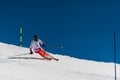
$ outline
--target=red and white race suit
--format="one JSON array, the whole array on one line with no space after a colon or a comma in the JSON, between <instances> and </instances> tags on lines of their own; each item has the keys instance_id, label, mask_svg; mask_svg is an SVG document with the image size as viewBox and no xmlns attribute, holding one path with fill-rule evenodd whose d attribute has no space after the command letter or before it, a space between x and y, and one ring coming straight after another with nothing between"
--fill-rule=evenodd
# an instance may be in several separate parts
<instances>
[{"instance_id":1,"label":"red and white race suit","mask_svg":"<svg viewBox=\"0 0 120 80\"><path fill-rule=\"evenodd\" d=\"M43 42L39 39L40 40L36 41L33 40L30 45L30 51L34 52L32 53L37 53L41 55L43 57L50 57L50 56L46 51L45 53L44 49L42 49L40 45L43 45L45 43Z\"/></svg>"}]
</instances>

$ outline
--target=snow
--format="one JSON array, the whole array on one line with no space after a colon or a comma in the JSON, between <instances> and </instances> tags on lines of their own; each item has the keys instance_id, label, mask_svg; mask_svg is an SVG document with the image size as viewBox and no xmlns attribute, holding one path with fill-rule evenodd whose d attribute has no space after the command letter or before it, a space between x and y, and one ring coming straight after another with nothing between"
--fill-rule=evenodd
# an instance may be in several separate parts
<instances>
[{"instance_id":1,"label":"snow","mask_svg":"<svg viewBox=\"0 0 120 80\"><path fill-rule=\"evenodd\" d=\"M60 61L50 61L44 60L28 59L31 57L41 58L38 54L28 55L27 55L18 56L23 58L9 59L9 57L20 54L28 53L29 51L29 49L27 48L23 48L13 45L2 43L0 43L0 80L114 80L114 64L112 63L99 62L93 61L85 60L74 58L68 56L56 55L50 54L53 55L55 57L60 59ZM117 73L118 79L120 79L119 74L120 76L120 66L118 63L117 65ZM17 56L16 56L14 57L19 57Z\"/></svg>"}]
</instances>

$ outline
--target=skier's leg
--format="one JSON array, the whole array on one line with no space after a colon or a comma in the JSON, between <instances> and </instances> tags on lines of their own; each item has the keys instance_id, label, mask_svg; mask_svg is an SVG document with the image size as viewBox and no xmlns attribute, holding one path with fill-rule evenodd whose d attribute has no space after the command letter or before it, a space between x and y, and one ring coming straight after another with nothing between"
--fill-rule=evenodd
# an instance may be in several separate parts
<instances>
[{"instance_id":1,"label":"skier's leg","mask_svg":"<svg viewBox=\"0 0 120 80\"><path fill-rule=\"evenodd\" d=\"M43 57L46 59L50 60L53 59L57 61L59 60L55 58L51 56L51 55L44 51L40 49L39 49L37 53L38 53Z\"/></svg>"},{"instance_id":2,"label":"skier's leg","mask_svg":"<svg viewBox=\"0 0 120 80\"><path fill-rule=\"evenodd\" d=\"M52 60L51 59L58 61L60 60L52 56L46 52L44 50L45 55L44 58Z\"/></svg>"},{"instance_id":3,"label":"skier's leg","mask_svg":"<svg viewBox=\"0 0 120 80\"><path fill-rule=\"evenodd\" d=\"M46 59L51 60L53 58L50 56L48 57L49 54L48 54L44 51L42 49L38 48L36 53L37 53L42 56L42 57Z\"/></svg>"}]
</instances>

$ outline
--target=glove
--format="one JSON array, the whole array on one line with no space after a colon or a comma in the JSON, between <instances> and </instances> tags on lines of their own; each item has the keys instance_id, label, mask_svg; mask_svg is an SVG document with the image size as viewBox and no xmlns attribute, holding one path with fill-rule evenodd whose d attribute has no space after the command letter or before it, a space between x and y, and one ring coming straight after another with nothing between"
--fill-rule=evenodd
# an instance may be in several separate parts
<instances>
[{"instance_id":1,"label":"glove","mask_svg":"<svg viewBox=\"0 0 120 80\"><path fill-rule=\"evenodd\" d=\"M30 53L31 54L33 54L32 50Z\"/></svg>"},{"instance_id":2,"label":"glove","mask_svg":"<svg viewBox=\"0 0 120 80\"><path fill-rule=\"evenodd\" d=\"M30 49L30 53L28 54L33 54L32 49L31 47Z\"/></svg>"},{"instance_id":3,"label":"glove","mask_svg":"<svg viewBox=\"0 0 120 80\"><path fill-rule=\"evenodd\" d=\"M42 44L43 47L45 47L45 44Z\"/></svg>"}]
</instances>

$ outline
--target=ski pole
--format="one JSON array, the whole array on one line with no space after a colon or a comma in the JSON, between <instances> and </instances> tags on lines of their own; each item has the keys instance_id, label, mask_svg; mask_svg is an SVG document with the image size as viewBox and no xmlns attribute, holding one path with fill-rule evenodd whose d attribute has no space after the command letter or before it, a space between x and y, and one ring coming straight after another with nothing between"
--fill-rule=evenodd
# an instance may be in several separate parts
<instances>
[{"instance_id":1,"label":"ski pole","mask_svg":"<svg viewBox=\"0 0 120 80\"><path fill-rule=\"evenodd\" d=\"M62 50L63 46L47 46L47 48L61 48Z\"/></svg>"},{"instance_id":2,"label":"ski pole","mask_svg":"<svg viewBox=\"0 0 120 80\"><path fill-rule=\"evenodd\" d=\"M20 56L30 54L28 53L24 53L24 54L12 55L15 56Z\"/></svg>"}]
</instances>

